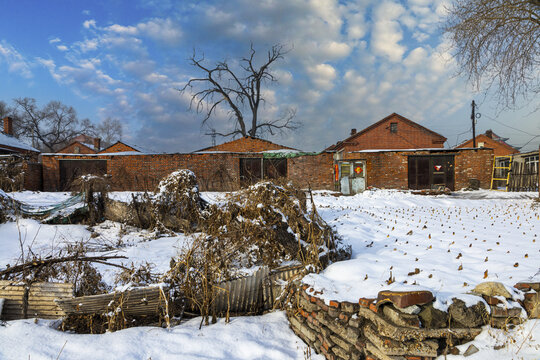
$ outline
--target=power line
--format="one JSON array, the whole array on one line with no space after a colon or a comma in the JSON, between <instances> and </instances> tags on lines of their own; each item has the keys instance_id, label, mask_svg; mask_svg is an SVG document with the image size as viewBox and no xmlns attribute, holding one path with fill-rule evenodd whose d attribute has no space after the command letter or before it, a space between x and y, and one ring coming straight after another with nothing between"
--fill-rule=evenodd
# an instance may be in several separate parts
<instances>
[{"instance_id":1,"label":"power line","mask_svg":"<svg viewBox=\"0 0 540 360\"><path fill-rule=\"evenodd\" d=\"M507 127L516 131L518 131L527 135L536 137L540 136L540 135L538 135L532 134L522 130L515 128L497 120L485 114L483 114L483 116L488 118L488 119L506 127Z\"/></svg>"}]
</instances>

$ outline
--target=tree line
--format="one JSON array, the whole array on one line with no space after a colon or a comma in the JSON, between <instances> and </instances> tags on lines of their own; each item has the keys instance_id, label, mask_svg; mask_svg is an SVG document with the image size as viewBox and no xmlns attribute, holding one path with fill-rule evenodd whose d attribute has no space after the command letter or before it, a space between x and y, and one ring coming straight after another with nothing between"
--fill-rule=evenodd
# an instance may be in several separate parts
<instances>
[{"instance_id":1,"label":"tree line","mask_svg":"<svg viewBox=\"0 0 540 360\"><path fill-rule=\"evenodd\" d=\"M82 119L78 117L76 110L71 106L66 105L59 101L52 101L40 107L34 98L16 98L9 104L0 100L0 119L8 116L13 119L13 128L14 136L30 144L37 149L44 152L54 152L69 144L75 136L82 135L100 138L103 146L107 146L122 138L122 123L117 119L107 118L96 124L86 118Z\"/></svg>"}]
</instances>

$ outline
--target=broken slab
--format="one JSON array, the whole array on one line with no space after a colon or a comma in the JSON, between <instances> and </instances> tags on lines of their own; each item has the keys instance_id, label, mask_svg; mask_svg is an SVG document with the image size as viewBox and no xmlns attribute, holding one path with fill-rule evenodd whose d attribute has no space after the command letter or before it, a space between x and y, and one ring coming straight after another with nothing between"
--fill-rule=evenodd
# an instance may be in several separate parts
<instances>
[{"instance_id":1,"label":"broken slab","mask_svg":"<svg viewBox=\"0 0 540 360\"><path fill-rule=\"evenodd\" d=\"M413 305L423 305L429 303L434 300L433 294L429 291L393 291L385 290L378 293L377 302L377 307L385 303L390 302L397 308L405 308L409 307Z\"/></svg>"}]
</instances>

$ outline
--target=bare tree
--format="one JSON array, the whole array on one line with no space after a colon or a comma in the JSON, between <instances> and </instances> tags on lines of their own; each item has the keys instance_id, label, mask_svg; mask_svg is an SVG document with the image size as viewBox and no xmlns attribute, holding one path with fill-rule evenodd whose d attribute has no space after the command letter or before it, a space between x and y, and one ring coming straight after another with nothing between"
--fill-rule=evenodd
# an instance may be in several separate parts
<instances>
[{"instance_id":1,"label":"bare tree","mask_svg":"<svg viewBox=\"0 0 540 360\"><path fill-rule=\"evenodd\" d=\"M240 58L239 69L232 69L226 60L218 62L212 67L205 66L204 55L198 58L195 52L189 59L192 65L202 72L203 76L192 79L179 91L183 92L189 88L191 92L191 109L195 108L196 112L205 114L202 125L209 127L208 121L221 105L229 110L230 119L234 122L234 130L224 133L213 130L212 134L220 135L225 137L238 135L256 137L268 132L273 135L277 132L297 129L299 124L294 121L295 109L289 109L277 119L262 121L259 117L259 110L264 103L263 88L269 84L277 81L271 70L272 65L283 57L288 51L281 45L275 45L267 52L267 56L261 66L257 65L255 58L256 52L252 44L248 57Z\"/></svg>"},{"instance_id":2,"label":"bare tree","mask_svg":"<svg viewBox=\"0 0 540 360\"><path fill-rule=\"evenodd\" d=\"M85 129L85 134L91 136L100 138L102 142L102 146L105 147L111 145L116 141L121 140L123 133L123 128L121 122L117 119L107 117L98 124L95 124L86 119L81 122L81 127Z\"/></svg>"},{"instance_id":3,"label":"bare tree","mask_svg":"<svg viewBox=\"0 0 540 360\"><path fill-rule=\"evenodd\" d=\"M79 122L76 112L73 107L67 106L58 101L51 101L41 109L37 104L35 99L31 98L19 98L14 100L22 132L21 136L32 139L33 145L47 151L54 152L59 147L65 145L74 137L85 131L78 126Z\"/></svg>"},{"instance_id":4,"label":"bare tree","mask_svg":"<svg viewBox=\"0 0 540 360\"><path fill-rule=\"evenodd\" d=\"M519 100L538 100L540 88L540 0L454 0L448 11L448 15L443 29L450 35L453 44L454 54L461 67L460 73L466 74L471 82L480 90L483 86L487 90L493 89L500 105L506 108L515 108Z\"/></svg>"},{"instance_id":5,"label":"bare tree","mask_svg":"<svg viewBox=\"0 0 540 360\"><path fill-rule=\"evenodd\" d=\"M97 125L97 131L100 138L107 144L111 144L121 139L123 134L123 128L121 123L118 119L114 119L108 117L108 118L104 119L101 123Z\"/></svg>"}]
</instances>

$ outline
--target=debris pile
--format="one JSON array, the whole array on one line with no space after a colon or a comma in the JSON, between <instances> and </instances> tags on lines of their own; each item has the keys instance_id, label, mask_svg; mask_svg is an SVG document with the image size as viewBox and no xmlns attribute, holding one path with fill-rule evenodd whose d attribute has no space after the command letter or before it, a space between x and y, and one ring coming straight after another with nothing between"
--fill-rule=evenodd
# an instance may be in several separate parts
<instances>
[{"instance_id":1,"label":"debris pile","mask_svg":"<svg viewBox=\"0 0 540 360\"><path fill-rule=\"evenodd\" d=\"M378 359L411 358L434 359L439 356L449 354L460 355L457 346L473 339L482 331L481 326L489 324L494 327L506 328L523 321L525 313L519 303L501 295L485 295L494 288L503 288L501 283L484 283L479 285L476 296L467 295L467 302L455 297L452 303L445 311L437 308L433 294L428 291L381 291L376 299L361 298L356 302L325 301L321 298L323 294L306 285L299 286L293 289L287 312L293 331L319 353L330 359L342 359L359 358ZM515 290L513 296L520 295Z\"/></svg>"}]
</instances>

